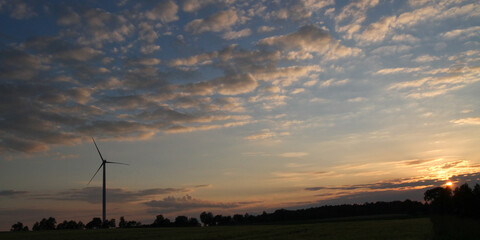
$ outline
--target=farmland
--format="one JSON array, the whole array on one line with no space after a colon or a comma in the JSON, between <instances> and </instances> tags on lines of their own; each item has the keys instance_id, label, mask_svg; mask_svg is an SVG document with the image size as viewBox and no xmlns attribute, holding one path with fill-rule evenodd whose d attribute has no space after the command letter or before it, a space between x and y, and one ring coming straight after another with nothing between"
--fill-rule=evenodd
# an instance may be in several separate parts
<instances>
[{"instance_id":1,"label":"farmland","mask_svg":"<svg viewBox=\"0 0 480 240\"><path fill-rule=\"evenodd\" d=\"M69 239L73 240L80 239L134 239L138 240L155 239L181 240L186 239L289 239L432 239L433 235L433 226L429 218L408 218L406 219L386 219L354 220L297 224L275 225L228 226L185 228L145 228L121 229L77 230L65 230L49 231L27 232L6 232L0 233L0 238L5 240L12 239Z\"/></svg>"}]
</instances>

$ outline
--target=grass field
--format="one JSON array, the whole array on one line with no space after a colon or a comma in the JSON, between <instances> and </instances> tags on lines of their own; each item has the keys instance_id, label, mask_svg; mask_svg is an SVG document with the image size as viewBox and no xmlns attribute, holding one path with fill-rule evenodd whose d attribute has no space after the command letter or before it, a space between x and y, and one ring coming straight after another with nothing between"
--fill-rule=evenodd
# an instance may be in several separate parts
<instances>
[{"instance_id":1,"label":"grass field","mask_svg":"<svg viewBox=\"0 0 480 240\"><path fill-rule=\"evenodd\" d=\"M103 240L108 239L123 239L136 240L159 239L177 240L190 239L234 239L238 240L245 239L335 239L432 239L433 233L433 226L429 218L414 218L411 219L373 220L351 221L325 222L302 224L274 225L233 226L198 228L154 228L132 229L70 230L64 230L37 232L4 232L0 233L0 239L4 240L13 239L49 239L53 240L68 239L74 240L79 239Z\"/></svg>"}]
</instances>

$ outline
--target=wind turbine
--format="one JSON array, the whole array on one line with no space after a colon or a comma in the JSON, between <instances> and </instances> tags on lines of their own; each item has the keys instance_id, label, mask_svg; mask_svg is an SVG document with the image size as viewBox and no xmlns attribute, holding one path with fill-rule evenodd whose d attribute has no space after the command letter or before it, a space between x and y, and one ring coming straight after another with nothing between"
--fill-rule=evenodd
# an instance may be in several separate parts
<instances>
[{"instance_id":1,"label":"wind turbine","mask_svg":"<svg viewBox=\"0 0 480 240\"><path fill-rule=\"evenodd\" d=\"M95 173L88 183L87 185L91 184L90 183L102 167L103 167L103 192L102 197L103 195L102 204L102 222L103 224L106 220L106 164L109 163L115 164L128 165L128 164L118 162L108 161L102 157L102 155L93 137L92 138L92 139L98 152L102 162L100 166Z\"/></svg>"}]
</instances>

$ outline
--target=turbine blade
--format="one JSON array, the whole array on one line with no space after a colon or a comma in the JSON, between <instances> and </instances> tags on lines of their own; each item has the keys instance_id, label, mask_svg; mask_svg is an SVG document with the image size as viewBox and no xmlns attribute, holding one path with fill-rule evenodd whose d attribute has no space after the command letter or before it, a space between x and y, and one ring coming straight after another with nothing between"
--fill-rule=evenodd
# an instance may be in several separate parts
<instances>
[{"instance_id":1,"label":"turbine blade","mask_svg":"<svg viewBox=\"0 0 480 240\"><path fill-rule=\"evenodd\" d=\"M117 162L109 161L104 161L107 163L119 164L124 165L129 165L129 164Z\"/></svg>"},{"instance_id":2,"label":"turbine blade","mask_svg":"<svg viewBox=\"0 0 480 240\"><path fill-rule=\"evenodd\" d=\"M90 180L87 185L91 184L90 183L99 171L101 168L105 163L102 163L95 173Z\"/></svg>"},{"instance_id":3,"label":"turbine blade","mask_svg":"<svg viewBox=\"0 0 480 240\"><path fill-rule=\"evenodd\" d=\"M106 161L102 158L104 157L102 156L98 147L93 137L92 138L92 139L98 152L100 156L102 161Z\"/></svg>"}]
</instances>

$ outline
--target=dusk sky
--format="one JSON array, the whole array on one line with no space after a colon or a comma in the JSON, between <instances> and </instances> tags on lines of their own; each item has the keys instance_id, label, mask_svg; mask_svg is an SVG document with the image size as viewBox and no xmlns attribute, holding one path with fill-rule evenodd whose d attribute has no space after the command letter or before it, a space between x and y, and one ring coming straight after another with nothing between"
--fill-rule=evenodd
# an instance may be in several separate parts
<instances>
[{"instance_id":1,"label":"dusk sky","mask_svg":"<svg viewBox=\"0 0 480 240\"><path fill-rule=\"evenodd\" d=\"M95 139L105 159L130 165L107 165L107 218L135 220L150 224L159 213L172 219L179 215L197 217L204 210L216 214L257 213L283 208L291 209L333 204L412 199L422 201L425 189L444 185L449 179L456 184L480 182L480 4L479 0L412 1L374 0L344 1L333 0L265 1L250 0L118 1L0 1L0 230L7 230L18 220L28 225L51 216L58 220L81 220L85 223L101 215L101 172L87 185L101 162L91 138Z\"/></svg>"}]
</instances>

